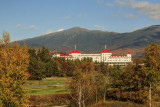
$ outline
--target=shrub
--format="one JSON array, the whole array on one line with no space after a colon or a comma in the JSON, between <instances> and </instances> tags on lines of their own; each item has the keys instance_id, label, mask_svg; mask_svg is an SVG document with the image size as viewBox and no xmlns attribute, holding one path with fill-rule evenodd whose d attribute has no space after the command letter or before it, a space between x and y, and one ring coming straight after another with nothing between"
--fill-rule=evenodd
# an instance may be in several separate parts
<instances>
[{"instance_id":1,"label":"shrub","mask_svg":"<svg viewBox=\"0 0 160 107\"><path fill-rule=\"evenodd\" d=\"M30 96L30 100L29 98L30 102L30 106L32 107L36 105L46 106L49 105L53 105L51 106L56 105L68 105L70 102L71 98L69 94L50 94L48 95L40 95L42 96L38 95L34 95Z\"/></svg>"}]
</instances>

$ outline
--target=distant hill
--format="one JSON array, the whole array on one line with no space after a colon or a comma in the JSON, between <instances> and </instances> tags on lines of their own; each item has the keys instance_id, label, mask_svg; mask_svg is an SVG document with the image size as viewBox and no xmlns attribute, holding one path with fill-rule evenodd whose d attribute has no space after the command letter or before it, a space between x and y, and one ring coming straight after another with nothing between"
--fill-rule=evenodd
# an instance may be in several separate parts
<instances>
[{"instance_id":1,"label":"distant hill","mask_svg":"<svg viewBox=\"0 0 160 107\"><path fill-rule=\"evenodd\" d=\"M106 44L108 49L114 53L112 54L126 54L128 50L129 51L135 56L142 56L143 54L144 49L148 44L152 42L156 42L160 43L160 25L155 25L147 27L131 32L127 33L122 33L110 32L95 30L90 30L83 28L76 27L66 30L59 32L52 33L36 37L35 38L25 39L25 41L27 45L35 47L36 46L45 46L51 50L51 51L68 52L74 49L74 45L76 44L77 45L77 49L83 52L90 53L96 53L104 49L104 45ZM22 44L23 39L22 41L17 41Z\"/></svg>"}]
</instances>

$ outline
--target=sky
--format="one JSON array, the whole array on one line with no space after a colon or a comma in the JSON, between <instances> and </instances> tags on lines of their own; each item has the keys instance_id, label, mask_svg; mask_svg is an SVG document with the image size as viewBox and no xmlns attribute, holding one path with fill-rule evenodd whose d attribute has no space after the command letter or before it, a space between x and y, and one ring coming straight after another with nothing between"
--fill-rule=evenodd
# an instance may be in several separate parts
<instances>
[{"instance_id":1,"label":"sky","mask_svg":"<svg viewBox=\"0 0 160 107\"><path fill-rule=\"evenodd\" d=\"M120 33L131 32L138 29L152 25L160 25L160 0L0 0L0 36L1 38L4 31L10 33L11 41L21 40L23 39L32 38L38 36L55 32L58 32L69 29L73 27L77 27L86 28L90 30L100 30L112 32L118 32Z\"/></svg>"}]
</instances>

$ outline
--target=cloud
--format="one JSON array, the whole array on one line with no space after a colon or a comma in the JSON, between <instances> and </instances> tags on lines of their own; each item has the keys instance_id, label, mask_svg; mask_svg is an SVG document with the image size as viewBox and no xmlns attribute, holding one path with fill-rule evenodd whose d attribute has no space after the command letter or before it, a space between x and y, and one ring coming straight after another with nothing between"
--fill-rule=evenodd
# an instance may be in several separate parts
<instances>
[{"instance_id":1,"label":"cloud","mask_svg":"<svg viewBox=\"0 0 160 107\"><path fill-rule=\"evenodd\" d=\"M99 30L105 30L105 27L98 25L94 25L94 29L95 28Z\"/></svg>"},{"instance_id":2,"label":"cloud","mask_svg":"<svg viewBox=\"0 0 160 107\"><path fill-rule=\"evenodd\" d=\"M160 4L152 4L146 1L144 2L139 2L135 0L115 0L115 3L122 6L129 7L134 9L140 13L140 14L149 16L150 19L156 20L160 20Z\"/></svg>"},{"instance_id":3,"label":"cloud","mask_svg":"<svg viewBox=\"0 0 160 107\"><path fill-rule=\"evenodd\" d=\"M34 25L30 25L29 28L30 29L39 29Z\"/></svg>"},{"instance_id":4,"label":"cloud","mask_svg":"<svg viewBox=\"0 0 160 107\"><path fill-rule=\"evenodd\" d=\"M41 35L43 35L53 33L54 33L54 31L50 29L48 30L47 31L47 32ZM64 29L58 29L56 32L64 31Z\"/></svg>"},{"instance_id":5,"label":"cloud","mask_svg":"<svg viewBox=\"0 0 160 107\"><path fill-rule=\"evenodd\" d=\"M28 27L23 27L23 30L35 29L38 30L38 26L37 28L35 25L31 25Z\"/></svg>"},{"instance_id":6,"label":"cloud","mask_svg":"<svg viewBox=\"0 0 160 107\"><path fill-rule=\"evenodd\" d=\"M133 14L126 14L122 15L118 14L112 14L113 17L119 17L117 18L122 17L132 19L136 18L138 17Z\"/></svg>"},{"instance_id":7,"label":"cloud","mask_svg":"<svg viewBox=\"0 0 160 107\"><path fill-rule=\"evenodd\" d=\"M132 18L130 19L136 18L136 16L132 14L125 14L124 17L127 18Z\"/></svg>"},{"instance_id":8,"label":"cloud","mask_svg":"<svg viewBox=\"0 0 160 107\"><path fill-rule=\"evenodd\" d=\"M49 29L45 34L49 34L54 32L53 31Z\"/></svg>"},{"instance_id":9,"label":"cloud","mask_svg":"<svg viewBox=\"0 0 160 107\"><path fill-rule=\"evenodd\" d=\"M20 28L21 26L21 24L17 24L16 27L16 28Z\"/></svg>"},{"instance_id":10,"label":"cloud","mask_svg":"<svg viewBox=\"0 0 160 107\"><path fill-rule=\"evenodd\" d=\"M59 31L64 31L64 29L59 29L56 31L61 32Z\"/></svg>"}]
</instances>

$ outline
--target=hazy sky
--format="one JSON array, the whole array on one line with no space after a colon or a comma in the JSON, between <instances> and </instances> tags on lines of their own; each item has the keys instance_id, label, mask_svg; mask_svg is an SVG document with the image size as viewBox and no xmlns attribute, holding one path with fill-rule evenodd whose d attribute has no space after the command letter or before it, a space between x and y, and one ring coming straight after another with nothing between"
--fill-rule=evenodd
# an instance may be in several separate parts
<instances>
[{"instance_id":1,"label":"hazy sky","mask_svg":"<svg viewBox=\"0 0 160 107\"><path fill-rule=\"evenodd\" d=\"M99 30L119 32L130 32L140 28L146 27L152 25L160 25L160 0L0 0L0 36L5 31L10 33L11 37L11 41L24 39L39 36L48 33L60 31L68 29L74 27L79 27L86 28L92 30Z\"/></svg>"}]
</instances>

